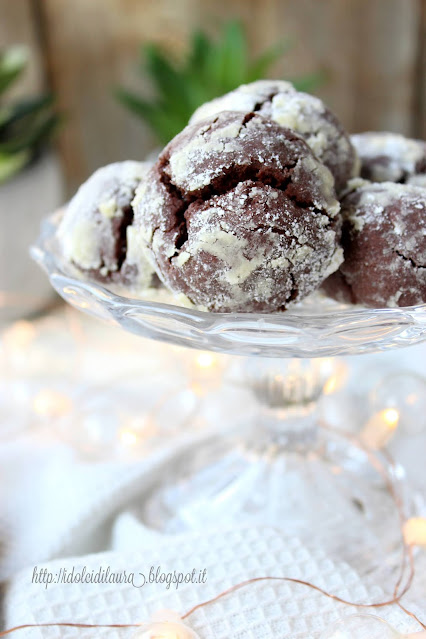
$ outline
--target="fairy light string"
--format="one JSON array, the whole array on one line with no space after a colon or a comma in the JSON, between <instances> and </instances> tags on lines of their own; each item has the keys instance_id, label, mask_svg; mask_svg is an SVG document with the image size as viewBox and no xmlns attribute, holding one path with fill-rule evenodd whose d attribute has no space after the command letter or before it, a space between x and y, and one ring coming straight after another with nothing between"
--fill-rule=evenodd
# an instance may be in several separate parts
<instances>
[{"instance_id":1,"label":"fairy light string","mask_svg":"<svg viewBox=\"0 0 426 639\"><path fill-rule=\"evenodd\" d=\"M248 579L232 586L210 599L195 605L181 616L182 621L186 619L197 611L210 605L231 594L252 584L269 581L285 582L309 588L332 600L345 605L364 609L373 608L382 608L396 604L405 614L413 619L426 631L426 625L415 614L407 609L401 600L409 591L414 579L415 571L413 552L413 544L407 543L404 534L404 527L407 522L404 512L404 505L389 474L377 454L367 446L367 443L350 434L333 428L325 423L320 423L321 428L339 433L339 436L345 437L365 453L373 468L380 474L395 505L401 530L402 552L399 574L393 590L393 595L386 600L381 602L367 603L351 602L312 583L299 579L282 576L262 576ZM33 628L52 628L65 627L83 629L122 629L141 628L146 622L122 624L118 623L106 624L95 624L63 621L59 622L34 623L22 624L0 632L0 637L6 636L21 630ZM206 356L196 363L202 368L210 366L212 361ZM81 331L78 323L70 328L73 335L81 340ZM382 454L391 468L396 466L387 451L381 450ZM161 407L162 397L158 403Z\"/></svg>"},{"instance_id":2,"label":"fairy light string","mask_svg":"<svg viewBox=\"0 0 426 639\"><path fill-rule=\"evenodd\" d=\"M364 603L349 601L310 582L300 579L282 576L263 576L251 578L243 581L228 588L212 598L193 606L180 617L182 621L188 618L197 611L210 605L233 593L250 585L267 581L284 582L309 588L334 601L352 607L365 609L374 608L384 608L395 604L407 615L417 622L422 629L426 631L426 625L414 613L410 611L401 603L401 599L408 593L413 582L415 574L415 569L413 553L413 545L406 542L404 534L404 527L408 521L404 514L404 504L385 468L376 453L370 450L352 435L339 430L340 435L347 438L355 445L365 452L370 463L381 476L394 503L398 515L402 544L402 558L398 578L393 590L393 596L384 601ZM84 629L121 629L140 628L146 625L146 622L138 623L114 624L95 624L71 622L49 622L45 623L22 624L0 632L0 638L21 630L32 628L64 627ZM386 451L385 456L392 469L396 466ZM336 430L322 421L321 427L330 430ZM404 576L408 569L407 582L403 586Z\"/></svg>"},{"instance_id":3,"label":"fairy light string","mask_svg":"<svg viewBox=\"0 0 426 639\"><path fill-rule=\"evenodd\" d=\"M270 576L252 578L239 583L223 591L214 597L196 605L191 608L180 617L182 621L186 619L197 611L220 600L221 599L235 592L252 584L267 581L277 581L291 583L308 587L331 599L343 604L360 608L385 607L394 604L400 604L399 600L402 595L384 602L372 603L358 603L350 602L315 585L303 580L288 577ZM47 623L27 624L23 624L0 632L0 637L6 636L20 630L32 628L65 627L84 629L126 629L143 627L147 623L105 624L97 624L66 622L45 622ZM400 605L400 608L408 615L415 619L424 630L426 630L426 625L421 622L414 614Z\"/></svg>"}]
</instances>

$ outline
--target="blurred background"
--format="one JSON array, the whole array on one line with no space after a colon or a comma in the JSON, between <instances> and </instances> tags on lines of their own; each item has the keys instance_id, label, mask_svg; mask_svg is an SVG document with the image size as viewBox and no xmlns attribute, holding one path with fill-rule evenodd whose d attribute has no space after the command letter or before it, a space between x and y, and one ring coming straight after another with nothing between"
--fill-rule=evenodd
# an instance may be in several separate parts
<instances>
[{"instance_id":1,"label":"blurred background","mask_svg":"<svg viewBox=\"0 0 426 639\"><path fill-rule=\"evenodd\" d=\"M0 106L38 95L29 115L18 121L20 155L7 156L6 168L2 168L4 141L10 146L10 130L0 131L0 185L1 243L0 296L23 306L22 292L35 298L49 294L46 280L29 262L26 249L36 236L41 217L67 199L84 179L102 164L125 159L142 159L169 138L200 98L222 93L254 75L299 80L301 85L325 100L350 132L382 128L417 137L426 137L426 0L221 0L89 0L0 0L0 50L17 45L26 46L26 65L0 98ZM204 39L211 43L206 62L202 62ZM52 140L54 151L41 152L47 139ZM29 138L36 150L28 154ZM187 104L183 104L188 92L192 92ZM18 126L13 115L12 130ZM245 73L252 62L251 73Z\"/></svg>"},{"instance_id":2,"label":"blurred background","mask_svg":"<svg viewBox=\"0 0 426 639\"><path fill-rule=\"evenodd\" d=\"M153 41L167 48L176 61L185 56L192 31L201 27L212 35L217 34L222 24L232 18L240 19L246 29L251 53L255 55L281 40L289 41L291 46L269 71L269 76L283 78L321 71L325 79L316 91L338 115L346 127L352 132L370 129L387 129L421 137L426 135L426 2L421 0L166 0L44 0L0 0L0 41L2 46L17 43L29 45L32 54L28 71L16 90L26 95L49 87L56 93L59 106L68 116L58 138L59 149L67 186L71 191L98 166L115 160L143 158L155 143L148 128L129 115L115 99L113 89L118 85L146 91L139 61L141 45Z\"/></svg>"}]
</instances>

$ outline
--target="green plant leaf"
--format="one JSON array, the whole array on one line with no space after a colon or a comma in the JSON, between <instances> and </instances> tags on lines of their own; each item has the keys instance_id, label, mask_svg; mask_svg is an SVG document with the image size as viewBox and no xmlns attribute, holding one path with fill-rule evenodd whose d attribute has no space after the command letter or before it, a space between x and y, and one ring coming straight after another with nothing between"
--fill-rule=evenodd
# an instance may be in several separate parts
<instances>
[{"instance_id":1,"label":"green plant leaf","mask_svg":"<svg viewBox=\"0 0 426 639\"><path fill-rule=\"evenodd\" d=\"M25 119L35 117L40 113L50 108L54 102L54 98L50 93L36 98L24 99L19 102L0 111L0 141L9 130L9 138L12 134L10 132L14 126L21 121L20 127L21 126L25 127Z\"/></svg>"},{"instance_id":2,"label":"green plant leaf","mask_svg":"<svg viewBox=\"0 0 426 639\"><path fill-rule=\"evenodd\" d=\"M10 154L0 152L0 184L5 182L24 168L25 165L29 162L30 158L30 154L28 150L25 150L18 153Z\"/></svg>"},{"instance_id":3,"label":"green plant leaf","mask_svg":"<svg viewBox=\"0 0 426 639\"><path fill-rule=\"evenodd\" d=\"M325 82L327 78L325 73L320 71L321 72L317 72L309 74L290 80L294 85L297 90L304 92L312 92L315 90Z\"/></svg>"},{"instance_id":4,"label":"green plant leaf","mask_svg":"<svg viewBox=\"0 0 426 639\"><path fill-rule=\"evenodd\" d=\"M156 45L148 45L145 49L146 65L146 69L153 82L156 86L160 102L170 103L174 103L175 107L175 112L179 113L185 117L188 111L187 87L184 72L175 70L167 58Z\"/></svg>"},{"instance_id":5,"label":"green plant leaf","mask_svg":"<svg viewBox=\"0 0 426 639\"><path fill-rule=\"evenodd\" d=\"M183 69L184 80L187 88L188 108L187 119L197 107L208 99L206 96L210 95L211 89L209 85L209 76L206 70L210 56L212 55L212 43L204 32L198 30L192 35L190 48L186 63Z\"/></svg>"},{"instance_id":6,"label":"green plant leaf","mask_svg":"<svg viewBox=\"0 0 426 639\"><path fill-rule=\"evenodd\" d=\"M133 113L147 122L155 132L161 142L165 144L182 128L181 124L182 120L171 111L160 104L147 101L135 94L120 88L118 88L115 93L120 102L126 106Z\"/></svg>"},{"instance_id":7,"label":"green plant leaf","mask_svg":"<svg viewBox=\"0 0 426 639\"><path fill-rule=\"evenodd\" d=\"M50 141L63 120L57 113L45 113L43 118L38 121L37 124L30 133L26 137L26 141L24 138L24 144L23 148L31 147L34 153L38 152L40 148Z\"/></svg>"},{"instance_id":8,"label":"green plant leaf","mask_svg":"<svg viewBox=\"0 0 426 639\"><path fill-rule=\"evenodd\" d=\"M5 125L10 120L13 115L13 107L11 106L2 106L4 107L0 107L0 128Z\"/></svg>"},{"instance_id":9,"label":"green plant leaf","mask_svg":"<svg viewBox=\"0 0 426 639\"><path fill-rule=\"evenodd\" d=\"M250 60L246 33L241 22L233 20L224 24L218 38L212 40L201 30L195 31L191 36L188 55L183 63L177 63L156 44L150 44L142 49L144 73L148 73L156 92L154 99L148 99L122 89L116 91L117 97L123 105L148 124L162 143L167 142L185 127L194 110L203 103L230 91L243 84L267 77L271 67L290 47L290 41L284 41L268 49L254 60ZM301 88L316 86L317 74L297 79Z\"/></svg>"},{"instance_id":10,"label":"green plant leaf","mask_svg":"<svg viewBox=\"0 0 426 639\"><path fill-rule=\"evenodd\" d=\"M0 52L0 94L2 94L20 75L26 66L28 59L28 51L26 47L16 45Z\"/></svg>"},{"instance_id":11,"label":"green plant leaf","mask_svg":"<svg viewBox=\"0 0 426 639\"><path fill-rule=\"evenodd\" d=\"M192 34L187 62L185 66L186 68L186 72L195 72L199 69L203 69L212 46L210 40L204 32L200 30L196 30Z\"/></svg>"},{"instance_id":12,"label":"green plant leaf","mask_svg":"<svg viewBox=\"0 0 426 639\"><path fill-rule=\"evenodd\" d=\"M48 95L20 102L13 108L10 117L0 127L0 149L9 153L15 153L27 147L35 147L40 145L49 137L51 128L60 119L53 112L51 107L53 102L52 96Z\"/></svg>"},{"instance_id":13,"label":"green plant leaf","mask_svg":"<svg viewBox=\"0 0 426 639\"><path fill-rule=\"evenodd\" d=\"M250 64L246 75L245 82L249 83L266 77L271 66L291 48L291 44L288 40L272 46L268 49Z\"/></svg>"},{"instance_id":14,"label":"green plant leaf","mask_svg":"<svg viewBox=\"0 0 426 639\"><path fill-rule=\"evenodd\" d=\"M230 21L225 27L223 31L221 53L221 62L222 66L221 75L221 84L225 92L232 90L243 83L246 73L246 69L248 58L248 51L246 36L242 24L238 21Z\"/></svg>"},{"instance_id":15,"label":"green plant leaf","mask_svg":"<svg viewBox=\"0 0 426 639\"><path fill-rule=\"evenodd\" d=\"M33 156L45 142L46 143L52 136L59 125L61 118L49 108L44 108L26 114L5 129L4 126L0 132L0 152L7 153L16 153L25 149L30 149Z\"/></svg>"},{"instance_id":16,"label":"green plant leaf","mask_svg":"<svg viewBox=\"0 0 426 639\"><path fill-rule=\"evenodd\" d=\"M245 35L242 27L239 22L231 21L225 25L221 32L219 39L211 44L208 54L205 61L204 74L205 80L204 85L206 93L206 99L211 99L236 87L244 76L244 71L246 64L247 52Z\"/></svg>"},{"instance_id":17,"label":"green plant leaf","mask_svg":"<svg viewBox=\"0 0 426 639\"><path fill-rule=\"evenodd\" d=\"M48 94L34 98L22 99L0 107L0 181L4 181L19 170L34 158L44 144L48 142L58 127L61 119L53 109L54 99L52 95ZM27 48L16 46L0 53L0 95L19 77L25 67L28 59Z\"/></svg>"}]
</instances>

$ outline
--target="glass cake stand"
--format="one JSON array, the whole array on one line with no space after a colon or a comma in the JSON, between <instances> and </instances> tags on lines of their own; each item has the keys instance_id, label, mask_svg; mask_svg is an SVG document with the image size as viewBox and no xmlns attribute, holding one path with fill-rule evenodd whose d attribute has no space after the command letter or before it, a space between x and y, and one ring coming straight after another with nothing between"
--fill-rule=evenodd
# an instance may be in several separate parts
<instances>
[{"instance_id":1,"label":"glass cake stand","mask_svg":"<svg viewBox=\"0 0 426 639\"><path fill-rule=\"evenodd\" d=\"M250 389L257 402L252 418L225 432L219 431L201 444L193 444L158 481L151 486L141 512L146 524L168 535L225 523L242 524L253 521L280 527L304 539L320 541L326 549L358 568L361 554L368 563L367 571L380 568L385 579L395 572L397 563L391 563L389 557L400 558L402 509L409 507L404 497L405 483L403 470L391 462L386 454L369 450L343 430L334 431L321 422L317 412L317 403L333 370L333 356L369 353L411 345L426 339L426 305L393 309L368 309L341 305L317 294L283 314L209 313L179 306L163 290L149 291L143 300L123 296L94 281L88 281L63 260L56 244L55 233L60 216L58 212L45 221L38 243L32 249L32 256L47 273L54 288L68 303L87 313L138 335L194 348L246 356L239 369L240 382Z\"/></svg>"}]
</instances>

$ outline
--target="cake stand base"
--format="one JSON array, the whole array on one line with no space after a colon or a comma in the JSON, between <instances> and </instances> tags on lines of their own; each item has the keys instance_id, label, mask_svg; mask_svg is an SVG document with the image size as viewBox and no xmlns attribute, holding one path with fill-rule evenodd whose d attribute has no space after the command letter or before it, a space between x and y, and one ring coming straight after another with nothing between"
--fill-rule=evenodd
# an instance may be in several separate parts
<instances>
[{"instance_id":1,"label":"cake stand base","mask_svg":"<svg viewBox=\"0 0 426 639\"><path fill-rule=\"evenodd\" d=\"M146 524L166 534L177 534L193 530L230 525L259 524L283 528L287 532L309 542L320 543L330 555L359 568L361 557L366 572L380 568L389 578L401 559L401 516L404 508L402 470L393 466L385 456L365 449L355 438L330 429L320 422L317 412L317 402L328 379L330 362L325 363L320 360L250 360L244 366L242 376L258 399L258 410L249 423L239 424L225 434L221 433L188 452L153 488L142 515Z\"/></svg>"}]
</instances>

